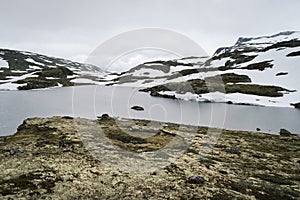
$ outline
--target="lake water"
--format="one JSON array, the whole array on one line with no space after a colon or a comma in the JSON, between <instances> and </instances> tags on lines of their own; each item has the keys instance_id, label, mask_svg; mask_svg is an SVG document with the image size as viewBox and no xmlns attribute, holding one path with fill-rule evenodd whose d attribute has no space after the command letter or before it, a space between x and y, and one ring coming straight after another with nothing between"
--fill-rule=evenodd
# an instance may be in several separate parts
<instances>
[{"instance_id":1,"label":"lake water","mask_svg":"<svg viewBox=\"0 0 300 200\"><path fill-rule=\"evenodd\" d=\"M191 125L215 127L229 129L254 131L259 127L263 132L278 133L281 128L285 128L294 133L300 134L300 110L291 108L263 107L254 106L232 105L220 103L200 103L193 101L188 101L151 97L148 93L138 92L137 88L124 87L86 86L79 87L75 87L57 88L45 90L21 91L1 91L0 94L0 135L9 135L15 133L17 128L24 119L31 117L46 117L55 115L81 117L86 118L95 119L105 113L115 117L128 118L149 119L157 121L171 122ZM133 105L138 105L144 107L145 111L137 111L130 109Z\"/></svg>"}]
</instances>

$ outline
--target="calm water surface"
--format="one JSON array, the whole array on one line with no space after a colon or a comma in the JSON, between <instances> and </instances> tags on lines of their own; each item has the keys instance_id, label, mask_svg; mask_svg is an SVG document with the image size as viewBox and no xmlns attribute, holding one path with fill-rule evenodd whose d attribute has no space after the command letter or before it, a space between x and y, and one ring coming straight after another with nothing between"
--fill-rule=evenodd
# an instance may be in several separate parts
<instances>
[{"instance_id":1,"label":"calm water surface","mask_svg":"<svg viewBox=\"0 0 300 200\"><path fill-rule=\"evenodd\" d=\"M17 128L24 119L31 117L45 117L57 115L80 117L93 119L105 113L109 114L116 117L127 118L149 119L157 121L161 121L202 126L216 127L229 129L254 131L258 128L265 132L274 133L278 133L281 128L285 128L294 133L300 133L300 110L289 108L265 107L251 106L233 105L218 103L200 103L192 101L186 101L151 97L148 93L138 92L136 88L123 87L87 86L82 86L78 87L56 88L55 89L26 91L0 91L0 135L9 135L15 133ZM137 111L130 109L133 105L138 105L144 107L145 111Z\"/></svg>"}]
</instances>

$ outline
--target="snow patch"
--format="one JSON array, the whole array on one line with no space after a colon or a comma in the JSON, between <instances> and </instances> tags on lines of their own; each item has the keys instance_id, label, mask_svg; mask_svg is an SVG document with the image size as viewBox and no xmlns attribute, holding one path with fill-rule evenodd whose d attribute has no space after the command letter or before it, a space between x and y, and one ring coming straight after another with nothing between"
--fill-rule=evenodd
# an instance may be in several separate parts
<instances>
[{"instance_id":1,"label":"snow patch","mask_svg":"<svg viewBox=\"0 0 300 200\"><path fill-rule=\"evenodd\" d=\"M9 68L9 65L7 61L2 59L1 57L0 60L0 69L1 67L8 68Z\"/></svg>"}]
</instances>

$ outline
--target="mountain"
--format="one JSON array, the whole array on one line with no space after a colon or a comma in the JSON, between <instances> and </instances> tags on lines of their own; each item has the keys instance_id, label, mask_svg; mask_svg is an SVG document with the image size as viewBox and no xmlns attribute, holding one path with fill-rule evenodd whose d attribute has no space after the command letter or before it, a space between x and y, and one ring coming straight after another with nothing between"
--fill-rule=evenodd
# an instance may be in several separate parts
<instances>
[{"instance_id":1,"label":"mountain","mask_svg":"<svg viewBox=\"0 0 300 200\"><path fill-rule=\"evenodd\" d=\"M93 81L100 81L104 72L97 67L92 65L83 64L59 58L51 57L34 53L7 49L0 49L0 90L23 90L45 88L61 86L71 86L78 82L78 84L90 83Z\"/></svg>"},{"instance_id":2,"label":"mountain","mask_svg":"<svg viewBox=\"0 0 300 200\"><path fill-rule=\"evenodd\" d=\"M165 61L157 61L147 62L134 67L127 71L119 74L104 72L98 67L27 52L0 49L0 89L29 89L44 88L56 86L67 86L81 84L115 85L122 86L139 87L141 92L148 92L153 96L210 102L223 102L237 104L245 104L269 106L300 107L300 82L299 77L300 73L300 32L288 31L269 36L255 37L240 37L233 46L219 48L211 57L191 57Z\"/></svg>"},{"instance_id":3,"label":"mountain","mask_svg":"<svg viewBox=\"0 0 300 200\"><path fill-rule=\"evenodd\" d=\"M266 105L271 106L300 107L300 82L299 78L300 72L300 32L283 32L276 35L252 38L240 38L233 46L220 48L200 66L196 63L189 63L196 67L189 70L183 70L178 72L179 76L173 75L174 78L169 78L168 83L159 84L142 90L148 92L153 96L159 96L172 98L189 99L208 102L224 102L240 104Z\"/></svg>"}]
</instances>

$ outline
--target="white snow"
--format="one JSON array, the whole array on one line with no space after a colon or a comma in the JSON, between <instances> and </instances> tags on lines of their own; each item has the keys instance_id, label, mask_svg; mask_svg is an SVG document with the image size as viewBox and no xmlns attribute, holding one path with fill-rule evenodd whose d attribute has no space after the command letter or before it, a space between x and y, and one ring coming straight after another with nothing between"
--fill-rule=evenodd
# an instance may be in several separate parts
<instances>
[{"instance_id":1,"label":"white snow","mask_svg":"<svg viewBox=\"0 0 300 200\"><path fill-rule=\"evenodd\" d=\"M208 58L209 57L194 57L190 58L185 58L179 59L176 61L182 63L187 64L201 64L205 62Z\"/></svg>"},{"instance_id":2,"label":"white snow","mask_svg":"<svg viewBox=\"0 0 300 200\"><path fill-rule=\"evenodd\" d=\"M28 58L24 60L26 60L26 61L31 63L34 64L42 66L46 66L42 63L37 62L31 58Z\"/></svg>"},{"instance_id":3,"label":"white snow","mask_svg":"<svg viewBox=\"0 0 300 200\"><path fill-rule=\"evenodd\" d=\"M144 68L142 68L142 69L134 71L132 74L134 76L141 76L150 77L154 78L164 76L170 73L164 73L163 71L159 70Z\"/></svg>"},{"instance_id":4,"label":"white snow","mask_svg":"<svg viewBox=\"0 0 300 200\"><path fill-rule=\"evenodd\" d=\"M36 66L34 66L30 65L29 68L35 70L41 70L43 68Z\"/></svg>"},{"instance_id":5,"label":"white snow","mask_svg":"<svg viewBox=\"0 0 300 200\"><path fill-rule=\"evenodd\" d=\"M81 84L97 84L98 86L99 82L91 80L92 79L80 78L76 78L78 79L71 80L71 82Z\"/></svg>"},{"instance_id":6,"label":"white snow","mask_svg":"<svg viewBox=\"0 0 300 200\"><path fill-rule=\"evenodd\" d=\"M38 77L38 75L33 75L34 71L33 73L31 73L19 76L9 76L5 77L10 79L6 80L0 80L0 82L5 82L2 84L0 84L0 90L17 90L18 85L19 86L23 86L25 84L17 84L13 83L19 80L21 80L31 77Z\"/></svg>"},{"instance_id":7,"label":"white snow","mask_svg":"<svg viewBox=\"0 0 300 200\"><path fill-rule=\"evenodd\" d=\"M45 77L45 79L50 80L56 80L60 78L49 77Z\"/></svg>"},{"instance_id":8,"label":"white snow","mask_svg":"<svg viewBox=\"0 0 300 200\"><path fill-rule=\"evenodd\" d=\"M289 90L296 91L294 92L280 92L284 94L282 97L269 97L237 93L229 94L224 94L219 92L204 94L202 94L200 98L199 95L189 93L183 94L178 94L173 91L158 92L161 94L170 95L175 95L176 98L188 100L207 101L207 100L215 102L228 102L250 104L256 105L269 106L292 107L290 103L296 103L300 102L300 65L300 56L290 57L285 56L291 52L300 51L300 47L294 48L286 48L274 49L264 52L254 52L244 53L244 55L252 56L253 55L258 55L251 61L233 66L238 69L222 71L215 71L196 73L180 77L170 80L164 78L158 79L152 79L153 82L145 84L140 80L134 83L125 83L121 85L125 85L135 86L141 85L144 87L150 87L171 82L184 82L193 79L202 79L220 74L232 73L249 76L252 82L250 83L241 83L244 84L254 84L274 86L279 86ZM254 39L243 44L250 47L253 46L266 45L268 46L277 42L300 38L300 33L295 33L289 36L281 35L271 38L266 38L266 37ZM251 64L257 63L270 60L274 67L263 70L264 71L241 69ZM219 60L212 61L210 66L206 67L215 67L224 66L227 61L232 59L227 57ZM288 73L285 75L277 76L275 75L281 72ZM180 66L180 70L188 68L184 66Z\"/></svg>"},{"instance_id":9,"label":"white snow","mask_svg":"<svg viewBox=\"0 0 300 200\"><path fill-rule=\"evenodd\" d=\"M24 86L28 85L26 83L24 84L20 84L10 83L11 82L8 83L0 84L0 90L18 90L18 87L20 86Z\"/></svg>"},{"instance_id":10,"label":"white snow","mask_svg":"<svg viewBox=\"0 0 300 200\"><path fill-rule=\"evenodd\" d=\"M200 101L204 99L200 97L202 96L195 94L190 93L192 92L188 92L184 94L179 94L174 91L164 91L160 92L157 93L164 95L174 96L178 99L187 100L193 100Z\"/></svg>"},{"instance_id":11,"label":"white snow","mask_svg":"<svg viewBox=\"0 0 300 200\"><path fill-rule=\"evenodd\" d=\"M254 44L252 43L259 44L272 44L284 41L288 41L294 39L299 39L300 37L300 33L298 32L296 32L289 35L279 35L275 37L263 37L253 38L252 40L245 42L242 43L245 44Z\"/></svg>"},{"instance_id":12,"label":"white snow","mask_svg":"<svg viewBox=\"0 0 300 200\"><path fill-rule=\"evenodd\" d=\"M7 61L2 59L1 57L0 60L0 68L3 67L5 68L9 68L9 66Z\"/></svg>"}]
</instances>

